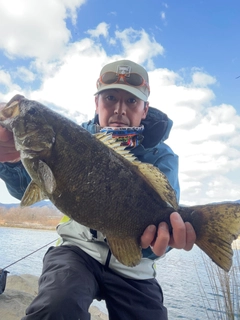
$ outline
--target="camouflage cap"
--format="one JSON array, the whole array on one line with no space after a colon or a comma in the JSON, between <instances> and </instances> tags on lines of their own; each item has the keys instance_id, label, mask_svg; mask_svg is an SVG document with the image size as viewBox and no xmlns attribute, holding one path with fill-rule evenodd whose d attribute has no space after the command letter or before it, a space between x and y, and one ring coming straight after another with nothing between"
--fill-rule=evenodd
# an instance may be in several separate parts
<instances>
[{"instance_id":1,"label":"camouflage cap","mask_svg":"<svg viewBox=\"0 0 240 320\"><path fill-rule=\"evenodd\" d=\"M97 81L97 87L98 91L94 94L97 94L105 90L110 89L121 89L127 91L131 93L143 101L147 101L150 93L149 80L147 71L140 65L129 60L120 60L108 64L103 67L100 73L100 77Z\"/></svg>"}]
</instances>

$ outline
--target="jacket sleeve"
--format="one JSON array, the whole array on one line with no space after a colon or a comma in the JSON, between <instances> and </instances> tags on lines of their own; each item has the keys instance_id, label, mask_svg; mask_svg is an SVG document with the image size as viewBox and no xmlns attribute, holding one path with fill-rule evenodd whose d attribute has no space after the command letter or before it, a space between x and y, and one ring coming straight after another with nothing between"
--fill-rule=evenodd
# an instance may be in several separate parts
<instances>
[{"instance_id":1,"label":"jacket sleeve","mask_svg":"<svg viewBox=\"0 0 240 320\"><path fill-rule=\"evenodd\" d=\"M169 146L164 143L160 143L154 148L152 149L154 155L155 153L154 160L151 155L151 159L146 159L148 157L144 157L146 162L150 162L151 163L155 166L159 168L159 170L165 174L168 180L175 192L177 200L179 203L180 191L178 176L178 157L172 150ZM159 257L155 255L152 251L150 247L146 249L142 249L143 258L144 257L154 260L159 258ZM172 248L168 247L165 253L169 252Z\"/></svg>"},{"instance_id":2,"label":"jacket sleeve","mask_svg":"<svg viewBox=\"0 0 240 320\"><path fill-rule=\"evenodd\" d=\"M4 181L9 192L12 196L20 200L21 200L22 197L31 179L21 162L20 160L19 162L15 163L0 163L0 178Z\"/></svg>"},{"instance_id":3,"label":"jacket sleeve","mask_svg":"<svg viewBox=\"0 0 240 320\"><path fill-rule=\"evenodd\" d=\"M157 148L159 156L155 162L154 165L160 169L160 171L164 173L168 179L169 182L174 190L176 195L177 201L179 204L180 193L180 189L178 177L178 157L172 150L169 146L164 143L160 143Z\"/></svg>"}]
</instances>

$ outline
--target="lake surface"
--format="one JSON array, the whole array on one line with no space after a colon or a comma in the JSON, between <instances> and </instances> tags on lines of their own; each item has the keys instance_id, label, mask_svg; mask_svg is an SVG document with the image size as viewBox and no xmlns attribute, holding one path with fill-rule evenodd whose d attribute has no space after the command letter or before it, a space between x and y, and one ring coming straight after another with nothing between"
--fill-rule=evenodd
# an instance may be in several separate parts
<instances>
[{"instance_id":1,"label":"lake surface","mask_svg":"<svg viewBox=\"0 0 240 320\"><path fill-rule=\"evenodd\" d=\"M169 316L169 320L176 319L202 320L211 319L229 319L224 312L219 312L218 303L224 303L222 289L213 290L211 284L213 277L212 265L209 258L196 246L189 253L182 250L172 250L163 258L157 261L157 278L163 290L165 305L168 309ZM45 245L47 246L11 266L7 268L11 275L30 274L38 276L41 274L42 266L42 259L47 249L52 244L46 245L50 242L56 240L58 236L55 231L48 231L14 228L6 228L0 227L0 268L4 268L9 265L31 253ZM234 277L237 276L238 281L234 285L238 287L238 299L240 296L240 254L239 250L235 250L234 266L235 264ZM94 301L93 305L96 305L103 311L107 313L104 302L100 302ZM232 293L236 297L236 287ZM240 315L235 315L235 319L240 319ZM215 280L217 284L213 286L218 287L218 280ZM210 278L209 275L209 265L210 267ZM224 310L224 307L219 309Z\"/></svg>"}]
</instances>

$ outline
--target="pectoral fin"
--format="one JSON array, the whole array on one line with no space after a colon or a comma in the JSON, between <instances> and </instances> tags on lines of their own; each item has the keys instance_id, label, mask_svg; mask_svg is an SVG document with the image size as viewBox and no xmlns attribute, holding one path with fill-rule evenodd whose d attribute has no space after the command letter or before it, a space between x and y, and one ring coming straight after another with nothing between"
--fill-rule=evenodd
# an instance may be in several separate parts
<instances>
[{"instance_id":1,"label":"pectoral fin","mask_svg":"<svg viewBox=\"0 0 240 320\"><path fill-rule=\"evenodd\" d=\"M30 206L37 202L41 201L42 200L47 199L46 195L45 195L35 182L31 181L26 190L24 194L20 204L22 207L26 206Z\"/></svg>"},{"instance_id":2,"label":"pectoral fin","mask_svg":"<svg viewBox=\"0 0 240 320\"><path fill-rule=\"evenodd\" d=\"M52 194L55 190L56 188L56 181L52 171L48 165L44 162L40 160L39 159L37 170L38 177L40 182L40 187L33 181L29 184L21 200L21 206L29 206L34 204L35 203L48 198L45 192L48 194Z\"/></svg>"},{"instance_id":3,"label":"pectoral fin","mask_svg":"<svg viewBox=\"0 0 240 320\"><path fill-rule=\"evenodd\" d=\"M111 237L107 237L107 239L110 249L112 253L117 259L118 261L127 266L132 267L133 267L140 263L141 257L142 257L141 248L139 244L136 239L132 238L128 238L120 239L122 238L113 237L109 236Z\"/></svg>"},{"instance_id":4,"label":"pectoral fin","mask_svg":"<svg viewBox=\"0 0 240 320\"><path fill-rule=\"evenodd\" d=\"M51 194L55 191L56 187L56 181L53 173L50 167L44 162L40 160L38 166L38 174L39 178L47 193Z\"/></svg>"}]
</instances>

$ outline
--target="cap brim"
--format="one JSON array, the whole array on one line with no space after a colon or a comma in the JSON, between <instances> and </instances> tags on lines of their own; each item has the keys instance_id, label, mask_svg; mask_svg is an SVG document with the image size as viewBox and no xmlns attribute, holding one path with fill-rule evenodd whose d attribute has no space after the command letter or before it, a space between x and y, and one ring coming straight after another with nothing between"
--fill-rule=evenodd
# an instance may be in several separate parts
<instances>
[{"instance_id":1,"label":"cap brim","mask_svg":"<svg viewBox=\"0 0 240 320\"><path fill-rule=\"evenodd\" d=\"M114 84L106 85L99 89L94 95L98 95L97 94L106 90L113 89L121 89L131 93L138 98L146 102L148 101L148 97L138 89L132 86L123 84L116 83Z\"/></svg>"}]
</instances>

